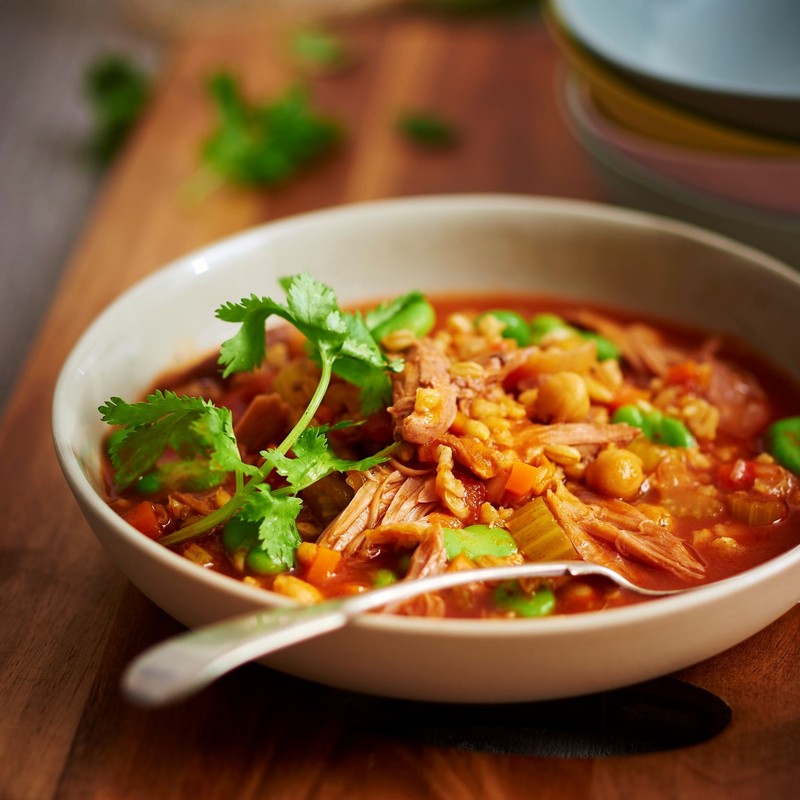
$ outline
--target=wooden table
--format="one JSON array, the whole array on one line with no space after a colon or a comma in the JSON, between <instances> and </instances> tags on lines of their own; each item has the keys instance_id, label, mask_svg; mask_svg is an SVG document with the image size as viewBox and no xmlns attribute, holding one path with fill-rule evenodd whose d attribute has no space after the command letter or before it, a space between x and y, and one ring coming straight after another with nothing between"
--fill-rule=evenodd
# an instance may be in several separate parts
<instances>
[{"instance_id":1,"label":"wooden table","mask_svg":"<svg viewBox=\"0 0 800 800\"><path fill-rule=\"evenodd\" d=\"M197 167L197 145L212 124L203 77L222 65L240 72L250 92L279 92L292 77L268 20L191 36L176 47L149 113L110 177L33 348L0 429L0 506L3 510L0 753L0 796L13 800L48 798L588 798L794 798L800 779L800 609L796 608L749 641L679 676L715 693L733 709L732 723L713 739L693 746L629 756L587 757L546 757L539 748L507 747L493 729L499 719L543 718L535 705L475 712L472 741L425 736L412 719L440 720L439 732L456 731L466 718L456 710L406 707L404 731L374 722L400 708L313 685L254 666L244 668L183 705L157 711L138 710L122 701L117 687L123 666L147 645L179 631L179 626L134 589L106 558L89 531L60 474L50 440L50 404L57 372L73 343L95 314L131 283L183 252L256 223L315 208L390 196L446 192L495 191L603 199L556 108L556 51L537 20L469 23L397 16L349 21L344 29L361 60L349 73L313 80L317 103L345 121L349 135L342 153L292 185L272 194L222 189L194 204L181 192ZM461 125L464 141L450 153L421 152L402 140L392 128L399 109L431 107Z\"/></svg>"}]
</instances>

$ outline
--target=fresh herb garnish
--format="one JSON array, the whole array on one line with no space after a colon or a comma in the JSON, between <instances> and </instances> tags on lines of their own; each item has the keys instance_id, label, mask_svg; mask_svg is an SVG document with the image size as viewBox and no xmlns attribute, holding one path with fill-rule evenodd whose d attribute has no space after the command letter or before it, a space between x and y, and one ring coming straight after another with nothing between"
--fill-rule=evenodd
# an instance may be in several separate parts
<instances>
[{"instance_id":1,"label":"fresh herb garnish","mask_svg":"<svg viewBox=\"0 0 800 800\"><path fill-rule=\"evenodd\" d=\"M141 115L149 99L150 87L149 77L128 58L118 55L104 55L90 64L85 77L85 90L93 112L94 128L90 144L90 153L93 159L102 166L109 164L128 136Z\"/></svg>"},{"instance_id":2,"label":"fresh herb garnish","mask_svg":"<svg viewBox=\"0 0 800 800\"><path fill-rule=\"evenodd\" d=\"M248 103L243 97L236 79L224 71L212 77L208 85L218 113L218 126L205 143L202 152L203 161L224 179L241 186L275 186L284 182L308 165L327 153L341 141L341 127L333 120L316 113L312 108L306 90L299 86L292 87L282 96L270 102L259 104Z\"/></svg>"},{"instance_id":3,"label":"fresh herb garnish","mask_svg":"<svg viewBox=\"0 0 800 800\"><path fill-rule=\"evenodd\" d=\"M431 112L417 111L409 111L401 114L396 121L397 129L415 144L431 149L443 149L453 147L459 141L459 133L454 125L440 116Z\"/></svg>"},{"instance_id":4,"label":"fresh herb garnish","mask_svg":"<svg viewBox=\"0 0 800 800\"><path fill-rule=\"evenodd\" d=\"M252 296L237 303L227 303L216 311L220 319L240 324L239 332L222 344L219 359L224 376L258 367L265 358L265 322L275 314L293 325L306 336L320 369L320 381L303 415L278 447L262 452L263 465L259 467L241 461L229 410L197 397L180 397L170 392L155 391L142 402L130 404L114 397L99 409L105 422L123 427L108 445L117 484L123 489L152 469L167 449L175 450L181 458L206 467L210 473L234 473L236 485L232 498L219 509L160 540L166 546L204 534L235 516L258 527L259 548L284 569L292 566L299 537L294 523L302 505L298 493L332 472L368 469L388 459L391 447L357 462L339 457L328 442L329 426L314 427L310 425L327 391L333 372L342 373L360 389L368 404L383 396L389 383L387 370L400 370L401 364L387 361L361 314L341 311L333 290L305 273L280 281L286 293L286 303ZM283 476L287 485L273 490L265 481L274 471ZM379 315L384 326L392 322L385 311ZM408 304L401 302L394 306L398 312ZM333 428L357 424L344 421Z\"/></svg>"},{"instance_id":5,"label":"fresh herb garnish","mask_svg":"<svg viewBox=\"0 0 800 800\"><path fill-rule=\"evenodd\" d=\"M295 30L292 34L289 43L292 55L301 69L315 73L328 73L341 71L352 63L352 56L343 38L321 27L303 27Z\"/></svg>"}]
</instances>

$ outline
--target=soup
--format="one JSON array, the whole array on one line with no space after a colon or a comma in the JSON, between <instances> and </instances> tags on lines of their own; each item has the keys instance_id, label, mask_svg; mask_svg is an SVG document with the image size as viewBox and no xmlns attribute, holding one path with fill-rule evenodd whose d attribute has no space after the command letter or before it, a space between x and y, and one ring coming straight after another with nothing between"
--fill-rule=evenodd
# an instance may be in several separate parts
<instances>
[{"instance_id":1,"label":"soup","mask_svg":"<svg viewBox=\"0 0 800 800\"><path fill-rule=\"evenodd\" d=\"M108 502L131 525L200 566L310 604L455 569L532 561L579 559L604 564L643 586L670 588L695 585L733 576L800 543L800 485L797 478L800 392L769 365L734 342L602 309L539 297L426 298L415 291L361 314L340 311L330 290L305 275L286 280L287 302L253 297L220 307L218 317L241 326L216 355L177 373L162 376L145 400L130 404L113 397L100 411L117 428L107 441L105 467ZM601 579L561 578L471 585L406 601L386 611L427 616L510 617L586 612L641 600ZM272 315L290 323L266 328L263 323Z\"/></svg>"}]
</instances>

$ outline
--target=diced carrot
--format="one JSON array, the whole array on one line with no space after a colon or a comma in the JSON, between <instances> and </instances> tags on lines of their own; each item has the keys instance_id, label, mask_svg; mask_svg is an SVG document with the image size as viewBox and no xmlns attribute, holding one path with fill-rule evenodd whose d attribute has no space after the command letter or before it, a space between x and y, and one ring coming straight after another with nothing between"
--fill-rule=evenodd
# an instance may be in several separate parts
<instances>
[{"instance_id":1,"label":"diced carrot","mask_svg":"<svg viewBox=\"0 0 800 800\"><path fill-rule=\"evenodd\" d=\"M341 560L342 556L340 552L322 545L319 545L307 573L307 577L308 581L314 584L320 584L327 580L335 570Z\"/></svg>"},{"instance_id":2,"label":"diced carrot","mask_svg":"<svg viewBox=\"0 0 800 800\"><path fill-rule=\"evenodd\" d=\"M157 516L155 505L149 501L142 501L135 506L128 512L124 515L124 519L135 528L150 538L156 539L160 537L162 533L162 529Z\"/></svg>"},{"instance_id":3,"label":"diced carrot","mask_svg":"<svg viewBox=\"0 0 800 800\"><path fill-rule=\"evenodd\" d=\"M679 384L698 386L702 387L708 383L709 373L708 365L701 364L695 361L690 359L671 366L668 370L666 377L666 383L674 385Z\"/></svg>"},{"instance_id":4,"label":"diced carrot","mask_svg":"<svg viewBox=\"0 0 800 800\"><path fill-rule=\"evenodd\" d=\"M535 482L538 475L538 468L521 461L516 461L512 466L508 479L505 485L505 492L520 497L524 496L530 492Z\"/></svg>"},{"instance_id":5,"label":"diced carrot","mask_svg":"<svg viewBox=\"0 0 800 800\"><path fill-rule=\"evenodd\" d=\"M635 404L640 400L645 400L649 399L649 393L645 390L633 386L623 385L615 396L611 404L612 410L620 407L624 405Z\"/></svg>"}]
</instances>

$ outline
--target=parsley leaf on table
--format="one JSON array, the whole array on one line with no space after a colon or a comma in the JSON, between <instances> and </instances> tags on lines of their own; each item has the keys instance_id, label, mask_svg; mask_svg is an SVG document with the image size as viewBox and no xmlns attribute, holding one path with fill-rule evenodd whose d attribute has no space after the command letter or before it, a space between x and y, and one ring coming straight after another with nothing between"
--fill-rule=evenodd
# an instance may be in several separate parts
<instances>
[{"instance_id":1,"label":"parsley leaf on table","mask_svg":"<svg viewBox=\"0 0 800 800\"><path fill-rule=\"evenodd\" d=\"M301 69L316 73L328 73L340 71L352 64L353 58L343 38L331 32L320 26L300 27L292 33L289 44L293 58Z\"/></svg>"},{"instance_id":2,"label":"parsley leaf on table","mask_svg":"<svg viewBox=\"0 0 800 800\"><path fill-rule=\"evenodd\" d=\"M102 166L109 164L125 141L144 110L150 95L150 78L128 58L118 55L103 55L90 64L85 77L85 91L93 112L94 128L90 145L90 155Z\"/></svg>"},{"instance_id":3,"label":"parsley leaf on table","mask_svg":"<svg viewBox=\"0 0 800 800\"><path fill-rule=\"evenodd\" d=\"M341 128L334 120L320 115L312 108L306 90L299 86L292 87L281 97L263 104L249 104L243 97L236 79L229 73L219 72L210 79L209 88L217 109L218 126L203 145L202 158L206 164L232 183L244 186L275 186L284 182L312 162L320 158L334 148L342 138Z\"/></svg>"},{"instance_id":4,"label":"parsley leaf on table","mask_svg":"<svg viewBox=\"0 0 800 800\"><path fill-rule=\"evenodd\" d=\"M459 132L453 124L440 116L431 112L421 111L408 111L401 114L396 121L397 129L411 141L420 146L432 149L445 149L455 146L459 139Z\"/></svg>"}]
</instances>

